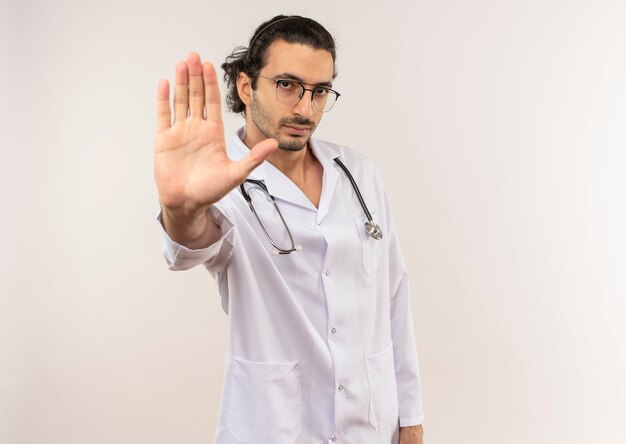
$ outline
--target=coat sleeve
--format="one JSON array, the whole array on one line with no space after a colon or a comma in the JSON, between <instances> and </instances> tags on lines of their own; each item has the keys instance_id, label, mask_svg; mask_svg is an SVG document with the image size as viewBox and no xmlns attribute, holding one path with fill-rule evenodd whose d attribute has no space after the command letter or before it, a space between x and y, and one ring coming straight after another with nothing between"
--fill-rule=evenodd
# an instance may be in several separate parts
<instances>
[{"instance_id":1,"label":"coat sleeve","mask_svg":"<svg viewBox=\"0 0 626 444\"><path fill-rule=\"evenodd\" d=\"M392 220L388 202L385 196L387 220L387 229L389 237L389 272L390 298L390 319L398 397L399 419L401 427L421 424L424 418L418 360L411 307L411 296L408 275L401 251L400 244Z\"/></svg>"},{"instance_id":2,"label":"coat sleeve","mask_svg":"<svg viewBox=\"0 0 626 444\"><path fill-rule=\"evenodd\" d=\"M167 264L170 270L186 270L202 264L212 273L219 273L223 271L228 264L232 254L234 245L234 225L224 210L220 208L217 203L209 208L222 231L222 236L214 243L206 248L200 249L192 250L172 240L164 228L162 222L162 214L160 213L157 218L163 236L162 251Z\"/></svg>"}]
</instances>

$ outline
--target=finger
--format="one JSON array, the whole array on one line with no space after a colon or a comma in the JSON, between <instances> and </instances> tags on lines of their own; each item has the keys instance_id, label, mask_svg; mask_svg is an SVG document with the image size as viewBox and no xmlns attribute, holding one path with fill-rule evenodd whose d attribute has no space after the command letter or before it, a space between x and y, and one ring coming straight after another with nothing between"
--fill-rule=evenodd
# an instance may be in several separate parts
<instances>
[{"instance_id":1,"label":"finger","mask_svg":"<svg viewBox=\"0 0 626 444\"><path fill-rule=\"evenodd\" d=\"M190 52L187 56L187 61L189 77L189 103L190 115L193 117L197 117L204 118L204 92L202 71L202 67L199 54L195 52Z\"/></svg>"},{"instance_id":2,"label":"finger","mask_svg":"<svg viewBox=\"0 0 626 444\"><path fill-rule=\"evenodd\" d=\"M209 62L205 62L202 67L204 86L206 113L207 120L222 124L221 106L221 101L219 87L217 79L217 75L213 64Z\"/></svg>"},{"instance_id":3,"label":"finger","mask_svg":"<svg viewBox=\"0 0 626 444\"><path fill-rule=\"evenodd\" d=\"M188 82L189 84L188 66L186 62L182 61L176 64L176 73L175 77L176 79L174 101L174 116L176 122L181 121L186 119L188 115Z\"/></svg>"},{"instance_id":4,"label":"finger","mask_svg":"<svg viewBox=\"0 0 626 444\"><path fill-rule=\"evenodd\" d=\"M156 124L157 133L170 128L171 124L171 111L169 101L169 82L165 79L161 79L158 84L157 91L157 126Z\"/></svg>"},{"instance_id":5,"label":"finger","mask_svg":"<svg viewBox=\"0 0 626 444\"><path fill-rule=\"evenodd\" d=\"M236 170L236 176L238 181L241 182L259 165L273 152L278 148L278 142L273 139L266 139L254 146L244 158L232 164Z\"/></svg>"}]
</instances>

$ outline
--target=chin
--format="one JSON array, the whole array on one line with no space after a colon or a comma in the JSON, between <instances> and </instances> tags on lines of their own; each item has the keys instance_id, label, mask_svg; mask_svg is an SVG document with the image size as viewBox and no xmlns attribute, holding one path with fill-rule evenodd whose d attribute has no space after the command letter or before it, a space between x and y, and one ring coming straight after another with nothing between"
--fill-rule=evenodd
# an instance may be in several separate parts
<instances>
[{"instance_id":1,"label":"chin","mask_svg":"<svg viewBox=\"0 0 626 444\"><path fill-rule=\"evenodd\" d=\"M279 149L281 149L287 151L293 151L293 152L301 150L307 146L309 139L304 140L306 141L296 140L291 141L283 140L279 140L279 144L278 145Z\"/></svg>"},{"instance_id":2,"label":"chin","mask_svg":"<svg viewBox=\"0 0 626 444\"><path fill-rule=\"evenodd\" d=\"M278 148L286 151L290 151L294 152L299 151L306 147L307 143L304 143L304 145L284 144L279 143Z\"/></svg>"}]
</instances>

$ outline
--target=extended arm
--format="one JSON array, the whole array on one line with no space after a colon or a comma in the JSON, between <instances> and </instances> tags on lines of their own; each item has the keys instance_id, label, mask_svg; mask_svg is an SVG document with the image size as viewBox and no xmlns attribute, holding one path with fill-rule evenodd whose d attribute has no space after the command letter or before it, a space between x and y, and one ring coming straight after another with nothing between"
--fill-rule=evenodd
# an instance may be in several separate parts
<instances>
[{"instance_id":1,"label":"extended arm","mask_svg":"<svg viewBox=\"0 0 626 444\"><path fill-rule=\"evenodd\" d=\"M255 146L246 157L236 162L229 160L226 154L220 95L215 68L208 62L202 64L198 53L190 52L185 61L177 62L175 93L173 103L174 114L173 122L169 93L169 82L163 78L159 83L157 93L157 128L154 146L154 172L161 205L163 226L172 239L190 249L200 249L209 246L220 237L221 232L208 208L245 179L249 173L277 148L277 142L272 139L267 139Z\"/></svg>"}]
</instances>

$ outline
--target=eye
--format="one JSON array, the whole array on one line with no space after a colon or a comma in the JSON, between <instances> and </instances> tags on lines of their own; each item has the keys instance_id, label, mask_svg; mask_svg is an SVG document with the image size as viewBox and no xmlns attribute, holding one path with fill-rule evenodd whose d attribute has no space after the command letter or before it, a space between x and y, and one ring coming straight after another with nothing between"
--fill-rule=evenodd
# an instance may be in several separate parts
<instances>
[{"instance_id":1,"label":"eye","mask_svg":"<svg viewBox=\"0 0 626 444\"><path fill-rule=\"evenodd\" d=\"M319 87L318 87L314 89L314 93L315 97L317 97L321 98L325 97L329 94L329 90L325 88Z\"/></svg>"},{"instance_id":2,"label":"eye","mask_svg":"<svg viewBox=\"0 0 626 444\"><path fill-rule=\"evenodd\" d=\"M293 82L289 80L277 80L277 87L282 90L289 91L294 89L294 82Z\"/></svg>"}]
</instances>

